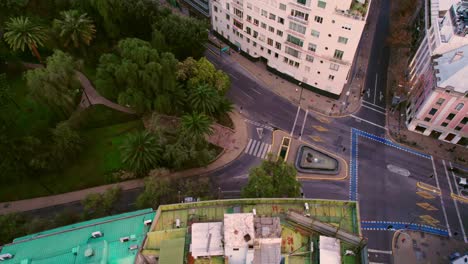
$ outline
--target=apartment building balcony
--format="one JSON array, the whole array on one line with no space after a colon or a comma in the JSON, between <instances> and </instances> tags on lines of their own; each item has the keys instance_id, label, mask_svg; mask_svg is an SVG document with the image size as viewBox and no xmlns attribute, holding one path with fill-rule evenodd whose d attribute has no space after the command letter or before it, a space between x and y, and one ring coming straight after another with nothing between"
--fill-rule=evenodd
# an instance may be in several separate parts
<instances>
[{"instance_id":1,"label":"apartment building balcony","mask_svg":"<svg viewBox=\"0 0 468 264\"><path fill-rule=\"evenodd\" d=\"M293 15L288 15L288 19L293 20L295 22L297 22L307 26L309 23L309 22L300 18L292 16Z\"/></svg>"},{"instance_id":2,"label":"apartment building balcony","mask_svg":"<svg viewBox=\"0 0 468 264\"><path fill-rule=\"evenodd\" d=\"M312 10L311 8L301 4L297 3L297 1L289 1L288 5L289 4L293 6L298 8L303 9L303 10L308 12Z\"/></svg>"},{"instance_id":3,"label":"apartment building balcony","mask_svg":"<svg viewBox=\"0 0 468 264\"><path fill-rule=\"evenodd\" d=\"M370 0L363 0L366 2L362 3L361 3L356 0L352 0L350 8L345 10L337 7L335 9L335 14L341 15L352 19L365 21L364 20L366 19L368 11L370 4Z\"/></svg>"}]
</instances>

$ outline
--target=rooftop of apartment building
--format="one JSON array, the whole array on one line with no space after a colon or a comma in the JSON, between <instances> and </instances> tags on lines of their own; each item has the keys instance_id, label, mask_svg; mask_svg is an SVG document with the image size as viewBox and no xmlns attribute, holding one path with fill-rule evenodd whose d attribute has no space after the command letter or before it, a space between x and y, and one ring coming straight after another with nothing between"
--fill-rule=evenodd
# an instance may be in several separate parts
<instances>
[{"instance_id":1,"label":"rooftop of apartment building","mask_svg":"<svg viewBox=\"0 0 468 264\"><path fill-rule=\"evenodd\" d=\"M452 50L462 46L468 44L468 0L459 1L457 0L437 0L431 2L430 11L432 23L430 24L434 24L438 30L438 37L435 38L441 42L433 47L433 54L441 54Z\"/></svg>"},{"instance_id":2,"label":"rooftop of apartment building","mask_svg":"<svg viewBox=\"0 0 468 264\"><path fill-rule=\"evenodd\" d=\"M433 61L436 74L437 82L437 86L443 88L451 88L455 91L460 93L464 93L468 91L468 83L467 79L468 73L468 44L461 47L445 53L440 56L434 57Z\"/></svg>"},{"instance_id":3,"label":"rooftop of apartment building","mask_svg":"<svg viewBox=\"0 0 468 264\"><path fill-rule=\"evenodd\" d=\"M36 263L47 264L59 263L64 264L87 263L113 263L128 264L133 263L143 240L150 227L149 222L144 222L154 218L155 214L152 208L133 212L127 213L86 221L26 236L17 238L10 244L5 245L0 251L0 255L5 257L5 260L1 261L2 264L16 263L27 264L34 264Z\"/></svg>"},{"instance_id":4,"label":"rooftop of apartment building","mask_svg":"<svg viewBox=\"0 0 468 264\"><path fill-rule=\"evenodd\" d=\"M288 263L360 263L365 242L360 233L358 209L356 203L347 201L316 200L304 199L240 199L238 200L223 200L167 205L163 205L158 208L154 221L142 248L141 255L137 257L141 262L170 264L195 263L278 263L282 259Z\"/></svg>"}]
</instances>

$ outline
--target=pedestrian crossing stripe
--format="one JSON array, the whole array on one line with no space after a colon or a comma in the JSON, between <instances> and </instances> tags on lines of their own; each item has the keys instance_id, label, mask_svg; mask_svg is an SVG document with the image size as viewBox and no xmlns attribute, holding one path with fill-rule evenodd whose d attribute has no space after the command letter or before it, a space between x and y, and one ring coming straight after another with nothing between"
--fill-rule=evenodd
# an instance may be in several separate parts
<instances>
[{"instance_id":1,"label":"pedestrian crossing stripe","mask_svg":"<svg viewBox=\"0 0 468 264\"><path fill-rule=\"evenodd\" d=\"M274 130L274 128L270 126L263 124L262 124L258 122L247 119L245 119L245 122L249 123L258 127L259 127L272 131Z\"/></svg>"},{"instance_id":2,"label":"pedestrian crossing stripe","mask_svg":"<svg viewBox=\"0 0 468 264\"><path fill-rule=\"evenodd\" d=\"M318 125L313 125L315 126L311 126L317 130L317 131L322 132L328 131L328 129L322 126Z\"/></svg>"},{"instance_id":3,"label":"pedestrian crossing stripe","mask_svg":"<svg viewBox=\"0 0 468 264\"><path fill-rule=\"evenodd\" d=\"M271 144L268 144L264 142L252 139L249 139L249 141L246 148L245 149L244 153L261 158L262 159L266 159L267 155L271 150Z\"/></svg>"}]
</instances>

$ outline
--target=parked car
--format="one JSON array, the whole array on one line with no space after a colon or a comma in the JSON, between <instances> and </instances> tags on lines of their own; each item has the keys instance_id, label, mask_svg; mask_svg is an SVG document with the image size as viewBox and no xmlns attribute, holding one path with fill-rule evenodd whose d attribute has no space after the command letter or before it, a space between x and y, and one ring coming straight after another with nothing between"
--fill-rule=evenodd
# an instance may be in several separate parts
<instances>
[{"instance_id":1,"label":"parked car","mask_svg":"<svg viewBox=\"0 0 468 264\"><path fill-rule=\"evenodd\" d=\"M464 189L468 188L468 185L467 178L459 178L458 185Z\"/></svg>"}]
</instances>

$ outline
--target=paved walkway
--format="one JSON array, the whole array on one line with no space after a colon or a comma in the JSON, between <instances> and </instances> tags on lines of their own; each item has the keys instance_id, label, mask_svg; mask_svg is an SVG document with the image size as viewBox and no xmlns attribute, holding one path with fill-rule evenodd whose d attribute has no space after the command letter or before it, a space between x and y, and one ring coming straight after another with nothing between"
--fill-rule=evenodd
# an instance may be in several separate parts
<instances>
[{"instance_id":1,"label":"paved walkway","mask_svg":"<svg viewBox=\"0 0 468 264\"><path fill-rule=\"evenodd\" d=\"M187 177L199 175L204 175L217 170L224 168L238 158L243 152L248 140L247 127L243 117L236 112L230 114L234 124L235 130L218 125L213 126L215 133L207 139L212 143L224 147L223 152L217 158L217 159L205 167L186 170L169 174L168 176L174 178ZM122 187L122 190L127 190L144 187L144 179L136 179L119 183L100 186L72 192L56 195L16 201L0 203L0 215L15 212L21 212L73 202L83 200L88 194L95 193L103 193L109 188L116 186Z\"/></svg>"},{"instance_id":2,"label":"paved walkway","mask_svg":"<svg viewBox=\"0 0 468 264\"><path fill-rule=\"evenodd\" d=\"M393 237L392 248L394 263L412 263L416 264L431 263L449 263L449 255L455 252L459 252L463 254L466 250L466 244L462 241L414 231L397 231Z\"/></svg>"},{"instance_id":3,"label":"paved walkway","mask_svg":"<svg viewBox=\"0 0 468 264\"><path fill-rule=\"evenodd\" d=\"M95 105L99 104L104 105L115 110L132 114L135 113L132 109L122 106L107 99L99 94L93 86L89 79L82 73L76 70L76 76L78 80L79 80L84 92L80 101L79 109L85 109L91 105ZM35 68L42 68L45 66L41 64L29 63L22 63L25 67L34 69Z\"/></svg>"},{"instance_id":4,"label":"paved walkway","mask_svg":"<svg viewBox=\"0 0 468 264\"><path fill-rule=\"evenodd\" d=\"M364 84L364 78L371 50L373 37L377 23L368 23L364 30L360 48L355 57L355 61L351 70L351 82L344 87L341 97L337 100L332 99L303 88L301 105L305 108L320 114L328 116L345 116L353 113L360 109L361 101L361 90ZM287 99L293 103L298 104L301 91L301 87L283 79L267 70L265 63L261 62L253 62L236 52L231 52L230 57L267 87L277 94ZM368 21L376 21L379 13L378 4L372 2ZM220 41L213 36L209 36L216 44ZM381 0L373 0L376 2ZM229 56L225 54L222 56Z\"/></svg>"}]
</instances>

